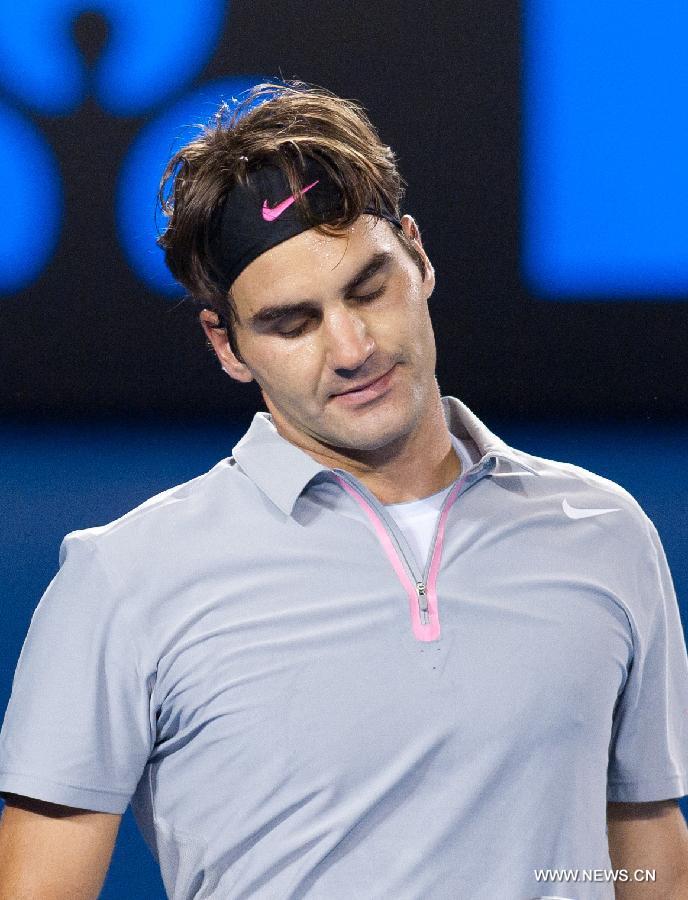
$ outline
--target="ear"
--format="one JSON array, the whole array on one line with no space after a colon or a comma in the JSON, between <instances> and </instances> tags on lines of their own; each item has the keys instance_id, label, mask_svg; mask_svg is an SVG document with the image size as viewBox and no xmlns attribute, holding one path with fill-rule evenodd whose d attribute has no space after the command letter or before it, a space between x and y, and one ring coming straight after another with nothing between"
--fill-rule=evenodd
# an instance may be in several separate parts
<instances>
[{"instance_id":1,"label":"ear","mask_svg":"<svg viewBox=\"0 0 688 900\"><path fill-rule=\"evenodd\" d=\"M253 376L246 364L237 358L230 345L226 329L213 327L219 325L219 317L213 310L203 309L199 315L199 319L208 340L212 346L217 357L225 373L237 381L248 383L253 380Z\"/></svg>"},{"instance_id":2,"label":"ear","mask_svg":"<svg viewBox=\"0 0 688 900\"><path fill-rule=\"evenodd\" d=\"M427 298L431 295L435 286L435 273L434 268L423 247L419 228L415 220L412 216L405 214L401 220L402 229L407 237L413 244L421 256L424 262L426 271L425 273L424 284L427 290Z\"/></svg>"}]
</instances>

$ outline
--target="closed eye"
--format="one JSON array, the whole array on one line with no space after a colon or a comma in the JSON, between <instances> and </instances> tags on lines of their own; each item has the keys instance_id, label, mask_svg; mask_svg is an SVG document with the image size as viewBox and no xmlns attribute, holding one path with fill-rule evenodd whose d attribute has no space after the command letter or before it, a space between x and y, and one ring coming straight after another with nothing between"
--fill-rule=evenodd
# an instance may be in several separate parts
<instances>
[{"instance_id":1,"label":"closed eye","mask_svg":"<svg viewBox=\"0 0 688 900\"><path fill-rule=\"evenodd\" d=\"M368 294L362 295L353 295L351 299L359 300L364 302L368 302L378 298L385 292L385 287L384 285L376 290Z\"/></svg>"},{"instance_id":2,"label":"closed eye","mask_svg":"<svg viewBox=\"0 0 688 900\"><path fill-rule=\"evenodd\" d=\"M312 319L308 318L295 327L288 330L277 330L277 334L281 337L290 338L295 338L303 334ZM352 295L351 299L365 303L371 302L384 294L385 290L385 285L370 293L361 295Z\"/></svg>"},{"instance_id":3,"label":"closed eye","mask_svg":"<svg viewBox=\"0 0 688 900\"><path fill-rule=\"evenodd\" d=\"M298 326L294 328L287 331L278 330L277 333L279 336L289 338L297 337L304 332L308 324L308 320L307 320Z\"/></svg>"}]
</instances>

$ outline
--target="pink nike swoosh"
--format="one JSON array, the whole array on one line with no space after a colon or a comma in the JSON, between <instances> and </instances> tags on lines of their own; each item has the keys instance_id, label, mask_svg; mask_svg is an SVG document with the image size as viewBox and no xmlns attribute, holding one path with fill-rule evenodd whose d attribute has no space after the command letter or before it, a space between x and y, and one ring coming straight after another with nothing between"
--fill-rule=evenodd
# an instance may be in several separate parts
<instances>
[{"instance_id":1,"label":"pink nike swoosh","mask_svg":"<svg viewBox=\"0 0 688 900\"><path fill-rule=\"evenodd\" d=\"M265 221L271 222L278 218L296 199L296 195L292 195L273 207L268 207L268 201L264 200L262 211L262 216ZM303 188L301 192L301 195L309 190L318 183L319 179L316 179L313 183Z\"/></svg>"}]
</instances>

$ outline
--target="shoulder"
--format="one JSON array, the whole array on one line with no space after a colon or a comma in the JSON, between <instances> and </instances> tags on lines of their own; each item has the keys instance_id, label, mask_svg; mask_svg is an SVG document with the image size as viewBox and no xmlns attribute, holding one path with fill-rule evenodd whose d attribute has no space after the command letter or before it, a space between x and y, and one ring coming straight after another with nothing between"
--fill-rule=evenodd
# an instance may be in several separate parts
<instances>
[{"instance_id":1,"label":"shoulder","mask_svg":"<svg viewBox=\"0 0 688 900\"><path fill-rule=\"evenodd\" d=\"M527 479L528 513L543 523L551 552L556 544L589 573L594 573L594 584L605 585L610 596L623 607L631 622L635 633L646 633L667 600L673 602L673 583L660 537L654 524L635 497L625 488L613 480L574 464L518 452L518 457L536 472L536 476Z\"/></svg>"},{"instance_id":2,"label":"shoulder","mask_svg":"<svg viewBox=\"0 0 688 900\"><path fill-rule=\"evenodd\" d=\"M659 539L654 525L636 498L623 486L611 479L573 463L545 458L511 448L514 455L536 473L529 485L531 497L549 503L554 501L560 511L572 518L591 518L607 533L630 547L644 549L650 557L654 557ZM614 511L615 515L595 515L603 511Z\"/></svg>"},{"instance_id":3,"label":"shoulder","mask_svg":"<svg viewBox=\"0 0 688 900\"><path fill-rule=\"evenodd\" d=\"M631 493L618 483L611 479L573 463L541 457L512 448L513 453L537 473L538 477L537 483L544 492L553 493L570 491L580 495L585 495L608 506L619 505L632 516L639 520L647 519L642 507Z\"/></svg>"},{"instance_id":4,"label":"shoulder","mask_svg":"<svg viewBox=\"0 0 688 900\"><path fill-rule=\"evenodd\" d=\"M60 547L60 567L71 559L71 570L76 572L79 568L109 579L114 594L132 599L154 583L162 587L183 581L193 569L200 569L206 557L230 549L240 538L252 511L256 508L256 488L240 470L232 457L220 461L207 472L152 496L123 515L107 523L72 531L65 536Z\"/></svg>"},{"instance_id":5,"label":"shoulder","mask_svg":"<svg viewBox=\"0 0 688 900\"><path fill-rule=\"evenodd\" d=\"M164 635L164 623L177 621L185 609L201 601L208 578L230 565L234 547L241 538L243 509L255 507L254 487L230 457L222 460L205 473L152 496L123 515L107 523L70 532L63 538L60 548L60 568L40 605L42 617L102 625L111 633L128 634L132 644L153 645Z\"/></svg>"}]
</instances>

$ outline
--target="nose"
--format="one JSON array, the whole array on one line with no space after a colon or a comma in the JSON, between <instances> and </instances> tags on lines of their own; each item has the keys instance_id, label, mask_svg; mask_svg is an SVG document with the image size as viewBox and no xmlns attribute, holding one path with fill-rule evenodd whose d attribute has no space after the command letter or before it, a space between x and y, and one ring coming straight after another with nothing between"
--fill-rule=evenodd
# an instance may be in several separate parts
<instances>
[{"instance_id":1,"label":"nose","mask_svg":"<svg viewBox=\"0 0 688 900\"><path fill-rule=\"evenodd\" d=\"M375 342L363 317L355 310L341 307L327 315L324 323L326 336L326 357L329 367L341 376L359 370L365 363L375 350Z\"/></svg>"}]
</instances>

